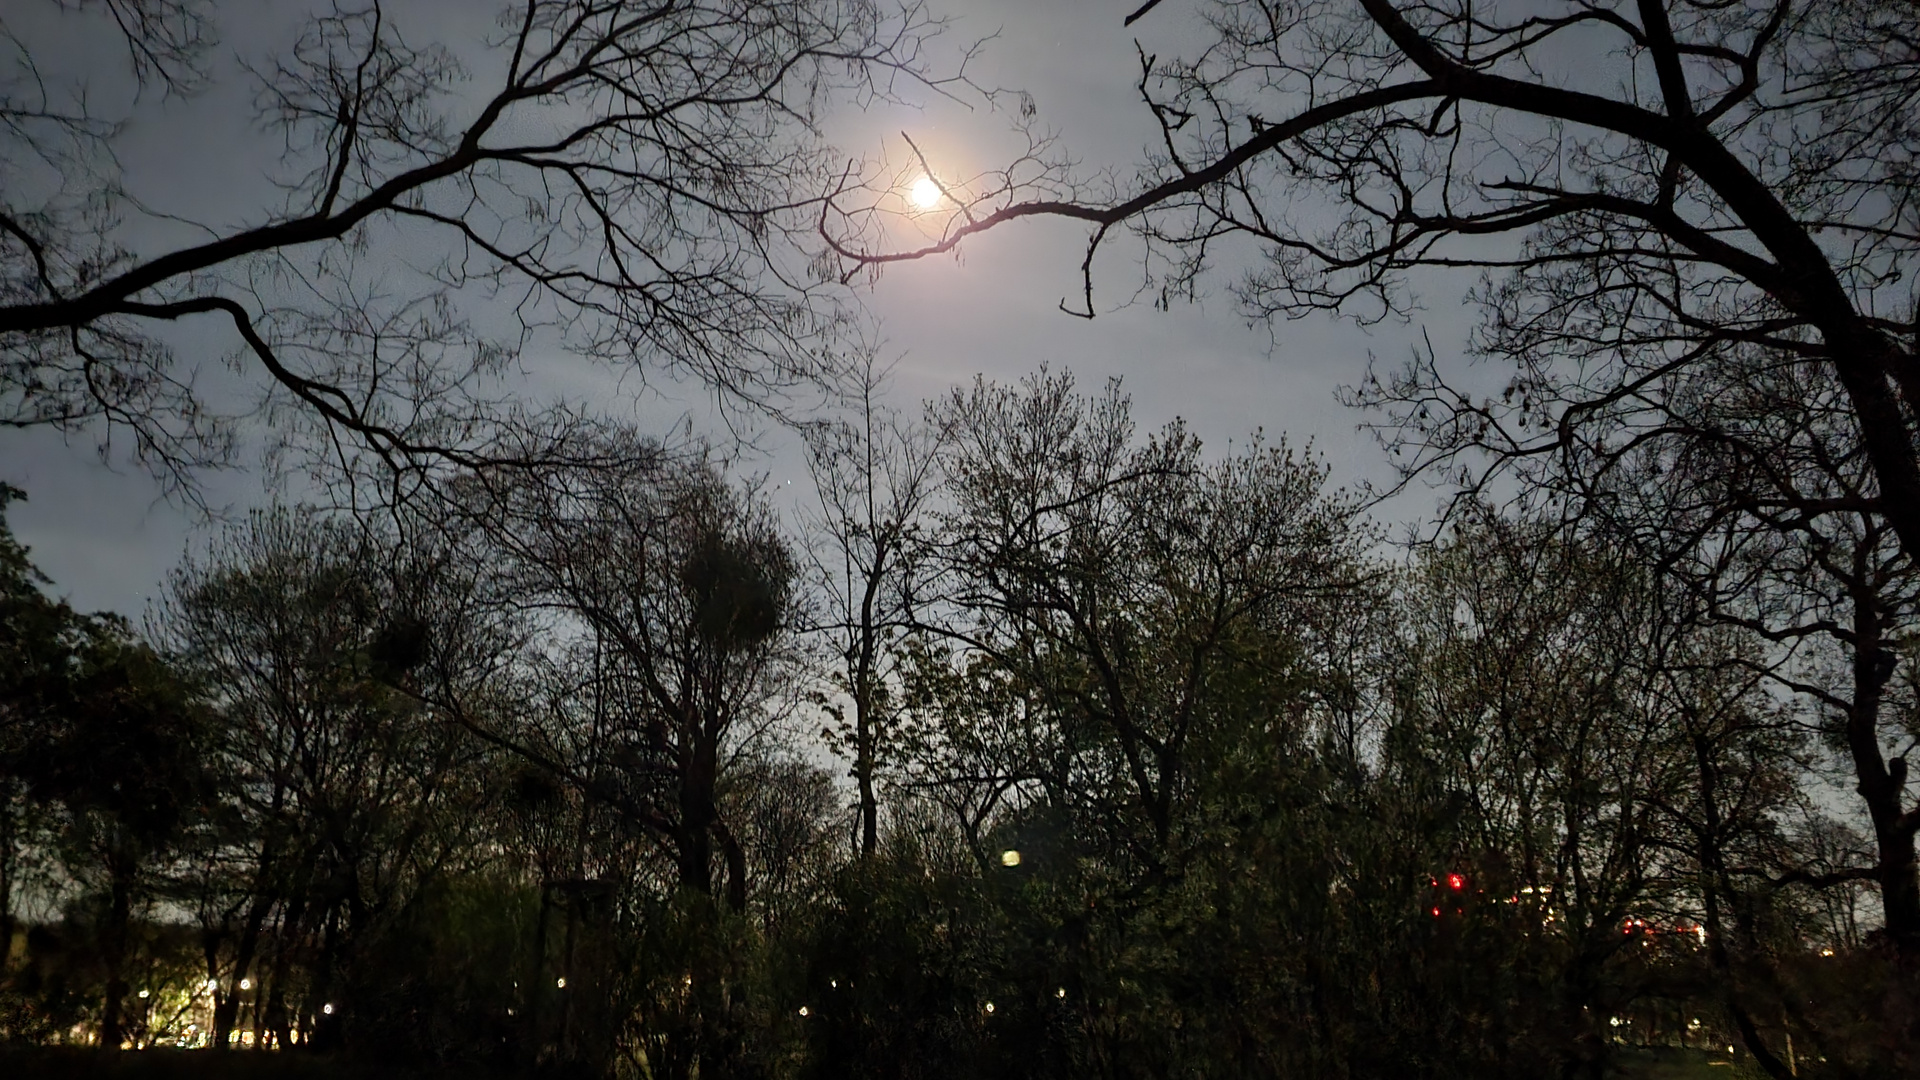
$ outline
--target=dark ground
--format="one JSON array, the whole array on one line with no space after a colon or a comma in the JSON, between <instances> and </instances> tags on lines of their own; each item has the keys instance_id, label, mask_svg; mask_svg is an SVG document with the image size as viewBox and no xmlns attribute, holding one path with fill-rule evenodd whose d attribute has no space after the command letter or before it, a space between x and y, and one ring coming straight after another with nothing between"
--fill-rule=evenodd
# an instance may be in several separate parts
<instances>
[{"instance_id":1,"label":"dark ground","mask_svg":"<svg viewBox=\"0 0 1920 1080\"><path fill-rule=\"evenodd\" d=\"M469 1068L443 1072L423 1072L288 1053L229 1052L158 1050L114 1053L70 1048L0 1048L0 1076L12 1080L281 1080L454 1080L484 1080ZM1747 1060L1731 1061L1726 1054L1710 1055L1700 1051L1666 1050L1631 1050L1620 1056L1619 1080L1758 1080L1765 1075Z\"/></svg>"},{"instance_id":2,"label":"dark ground","mask_svg":"<svg viewBox=\"0 0 1920 1080\"><path fill-rule=\"evenodd\" d=\"M328 1059L296 1053L214 1052L160 1049L135 1052L113 1052L68 1048L0 1048L0 1076L12 1080L251 1080L448 1080L457 1075L465 1080L484 1080L471 1069L443 1072L425 1072Z\"/></svg>"}]
</instances>

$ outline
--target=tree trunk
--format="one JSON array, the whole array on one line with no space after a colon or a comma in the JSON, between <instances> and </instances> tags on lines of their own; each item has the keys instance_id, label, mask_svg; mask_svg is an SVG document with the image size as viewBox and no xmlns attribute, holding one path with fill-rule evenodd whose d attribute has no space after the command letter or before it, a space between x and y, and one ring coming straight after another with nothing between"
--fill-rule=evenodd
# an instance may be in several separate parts
<instances>
[{"instance_id":1,"label":"tree trunk","mask_svg":"<svg viewBox=\"0 0 1920 1080\"><path fill-rule=\"evenodd\" d=\"M1920 878L1916 877L1915 834L1920 821L1903 807L1908 769L1904 758L1886 762L1878 739L1884 689L1895 668L1895 656L1885 648L1885 629L1876 597L1863 581L1853 589L1853 701L1847 717L1846 736L1860 795L1866 803L1874 827L1877 850L1877 880L1881 890L1886 940L1904 961L1920 960Z\"/></svg>"},{"instance_id":2,"label":"tree trunk","mask_svg":"<svg viewBox=\"0 0 1920 1080\"><path fill-rule=\"evenodd\" d=\"M531 1074L544 1059L545 1032L542 1027L542 1005L551 986L551 971L548 954L549 924L553 905L552 900L553 881L551 871L543 873L532 963L525 978L524 991L516 996L522 1015L522 1067Z\"/></svg>"},{"instance_id":3,"label":"tree trunk","mask_svg":"<svg viewBox=\"0 0 1920 1080\"><path fill-rule=\"evenodd\" d=\"M14 797L14 780L0 776L0 978L4 978L9 965L15 926L12 908L19 812Z\"/></svg>"},{"instance_id":4,"label":"tree trunk","mask_svg":"<svg viewBox=\"0 0 1920 1080\"><path fill-rule=\"evenodd\" d=\"M216 989L216 995L211 1046L218 1051L227 1049L236 1024L240 1003L240 982L247 978L256 951L261 930L273 901L257 892L251 904L237 947L234 967L229 985L222 991Z\"/></svg>"},{"instance_id":5,"label":"tree trunk","mask_svg":"<svg viewBox=\"0 0 1920 1080\"><path fill-rule=\"evenodd\" d=\"M859 647L853 674L856 738L855 774L858 785L860 824L859 856L864 859L872 857L877 845L877 803L873 783L877 756L876 749L877 733L873 713L875 657L877 649L874 604L885 561L886 547L883 539L877 544L874 569L869 574L862 601Z\"/></svg>"},{"instance_id":6,"label":"tree trunk","mask_svg":"<svg viewBox=\"0 0 1920 1080\"><path fill-rule=\"evenodd\" d=\"M873 777L876 762L874 725L871 714L872 688L864 684L868 681L864 671L855 695L856 753L854 771L858 786L860 829L858 856L863 859L871 858L877 846L877 801L874 790Z\"/></svg>"},{"instance_id":7,"label":"tree trunk","mask_svg":"<svg viewBox=\"0 0 1920 1080\"><path fill-rule=\"evenodd\" d=\"M110 898L107 922L102 935L102 954L107 974L100 1033L100 1045L107 1049L118 1049L124 1038L123 1007L128 987L124 975L130 923L134 872L131 859L122 852L110 857Z\"/></svg>"},{"instance_id":8,"label":"tree trunk","mask_svg":"<svg viewBox=\"0 0 1920 1080\"><path fill-rule=\"evenodd\" d=\"M717 747L712 739L696 737L680 779L679 879L681 887L703 895L712 895L712 832L717 816L714 798L717 770Z\"/></svg>"},{"instance_id":9,"label":"tree trunk","mask_svg":"<svg viewBox=\"0 0 1920 1080\"><path fill-rule=\"evenodd\" d=\"M293 1046L290 1014L285 999L285 988L288 973L290 945L299 938L299 927L304 914L305 903L296 900L283 918L273 966L264 1027L271 1030L278 1042L280 1049L289 1049ZM261 1043L256 1035L256 1044Z\"/></svg>"}]
</instances>

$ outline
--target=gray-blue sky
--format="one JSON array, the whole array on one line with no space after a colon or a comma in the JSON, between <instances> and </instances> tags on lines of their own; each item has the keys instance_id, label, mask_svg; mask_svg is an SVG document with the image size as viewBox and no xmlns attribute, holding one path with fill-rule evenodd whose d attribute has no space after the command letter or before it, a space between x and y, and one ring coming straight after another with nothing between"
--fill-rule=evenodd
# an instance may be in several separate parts
<instances>
[{"instance_id":1,"label":"gray-blue sky","mask_svg":"<svg viewBox=\"0 0 1920 1080\"><path fill-rule=\"evenodd\" d=\"M894 395L905 406L979 374L1012 380L1044 363L1071 370L1087 385L1120 375L1147 426L1182 416L1210 443L1239 438L1255 428L1315 443L1332 461L1340 479L1385 478L1385 461L1333 397L1336 385L1359 377L1370 351L1394 360L1405 354L1421 326L1392 323L1366 330L1328 318L1249 327L1221 290L1197 306L1124 305L1138 280L1125 243L1114 247L1099 276L1098 318L1088 321L1062 314L1057 303L1077 291L1084 230L1066 222L1028 222L969 242L961 256L895 266L862 296L877 321L884 356L897 360ZM1066 150L1088 169L1108 165L1127 171L1153 133L1149 114L1136 101L1136 38L1151 52L1170 52L1195 40L1192 0L1169 0L1134 29L1121 24L1133 0L935 0L954 20L950 43L998 32L973 71L982 83L1027 89ZM87 441L69 444L41 431L0 433L0 478L27 490L30 501L11 512L15 527L62 590L81 606L137 613L163 575L209 527L163 499L154 483L124 463L101 466ZM258 176L273 160L244 116L244 95L217 90L202 100L145 106L135 114L122 152L129 186L152 206L205 219L243 219L250 186L264 211L273 196ZM1004 118L935 99L921 109L890 108L836 116L831 134L850 154L870 154L908 130L941 170L961 175L992 167L1008 149ZM229 53L262 53L293 32L294 21L255 16L225 29ZM1458 343L1464 324L1455 295L1428 295L1427 325L1442 345ZM263 475L245 471L213 480L214 500L241 507L266 498ZM688 388L686 401L651 399L643 411L664 421L686 407L701 413L699 391ZM778 478L799 476L773 436L773 456L761 466ZM103 65L121 57L101 50Z\"/></svg>"}]
</instances>

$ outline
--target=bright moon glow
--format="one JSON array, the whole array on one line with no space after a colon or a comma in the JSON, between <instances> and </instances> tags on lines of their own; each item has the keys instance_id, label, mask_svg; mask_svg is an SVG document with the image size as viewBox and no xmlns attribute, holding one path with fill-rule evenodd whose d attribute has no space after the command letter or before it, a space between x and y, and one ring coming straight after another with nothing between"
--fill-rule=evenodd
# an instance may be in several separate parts
<instances>
[{"instance_id":1,"label":"bright moon glow","mask_svg":"<svg viewBox=\"0 0 1920 1080\"><path fill-rule=\"evenodd\" d=\"M931 209L939 203L942 197L941 187L929 176L922 176L914 182L910 190L910 197L913 203L922 210Z\"/></svg>"}]
</instances>

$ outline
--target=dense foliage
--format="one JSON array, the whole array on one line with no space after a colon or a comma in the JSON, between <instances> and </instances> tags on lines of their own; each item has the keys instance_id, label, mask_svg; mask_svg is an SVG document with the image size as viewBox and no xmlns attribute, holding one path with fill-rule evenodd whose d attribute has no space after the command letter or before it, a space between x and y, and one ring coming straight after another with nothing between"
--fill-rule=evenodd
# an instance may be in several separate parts
<instances>
[{"instance_id":1,"label":"dense foliage","mask_svg":"<svg viewBox=\"0 0 1920 1080\"><path fill-rule=\"evenodd\" d=\"M389 1063L657 1076L1599 1076L1660 1051L1817 1075L1895 1076L1914 1068L1913 969L1885 925L1866 817L1828 777L1845 758L1829 702L1784 692L1768 673L1807 672L1808 651L1700 609L1695 593L1650 568L1629 535L1475 509L1445 539L1398 555L1310 455L1256 438L1214 455L1179 425L1141 434L1116 386L1090 396L1045 372L1013 386L976 383L907 420L866 415L814 448L822 499L791 534L767 499L705 458L606 432L634 468L472 475L435 514L362 523L292 507L261 513L179 568L141 632L53 601L17 542L5 555L5 908L11 940L0 1025L13 1042L329 1052ZM908 523L844 494L857 473L872 491L914 484Z\"/></svg>"}]
</instances>

